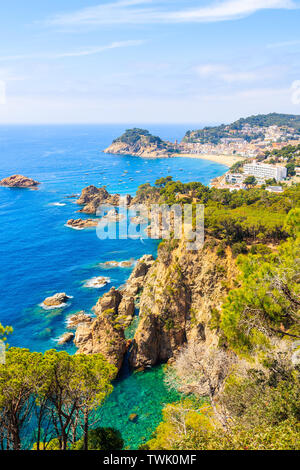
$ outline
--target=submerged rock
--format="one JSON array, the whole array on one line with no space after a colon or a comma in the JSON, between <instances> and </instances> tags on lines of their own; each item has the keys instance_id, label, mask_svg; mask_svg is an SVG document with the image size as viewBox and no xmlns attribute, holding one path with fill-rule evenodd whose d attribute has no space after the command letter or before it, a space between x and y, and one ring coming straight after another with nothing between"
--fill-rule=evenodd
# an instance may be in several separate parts
<instances>
[{"instance_id":1,"label":"submerged rock","mask_svg":"<svg viewBox=\"0 0 300 470\"><path fill-rule=\"evenodd\" d=\"M101 276L97 277L94 277L85 282L84 287L89 288L101 288L108 284L110 282L110 278Z\"/></svg>"},{"instance_id":2,"label":"submerged rock","mask_svg":"<svg viewBox=\"0 0 300 470\"><path fill-rule=\"evenodd\" d=\"M40 183L36 181L31 178L26 177L22 175L12 175L12 176L5 178L0 181L0 185L2 186L20 188L36 188Z\"/></svg>"},{"instance_id":3,"label":"submerged rock","mask_svg":"<svg viewBox=\"0 0 300 470\"><path fill-rule=\"evenodd\" d=\"M102 263L103 266L108 267L116 268L119 267L124 268L128 267L132 267L134 262L135 261L128 260L130 261L120 261L122 262L114 261L109 261Z\"/></svg>"}]
</instances>

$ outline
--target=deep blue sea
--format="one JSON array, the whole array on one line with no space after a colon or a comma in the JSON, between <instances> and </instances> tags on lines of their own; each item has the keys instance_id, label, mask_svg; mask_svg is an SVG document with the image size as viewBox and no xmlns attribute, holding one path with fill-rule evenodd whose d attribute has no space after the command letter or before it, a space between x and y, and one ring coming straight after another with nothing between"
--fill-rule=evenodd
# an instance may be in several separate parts
<instances>
[{"instance_id":1,"label":"deep blue sea","mask_svg":"<svg viewBox=\"0 0 300 470\"><path fill-rule=\"evenodd\" d=\"M170 175L184 182L200 181L207 185L211 179L224 173L226 167L206 160L182 158L149 160L136 157L106 155L102 151L129 126L118 125L60 126L0 126L0 179L15 174L22 174L42 182L38 191L0 187L0 213L1 217L0 236L0 323L13 326L15 332L8 338L11 346L25 347L37 351L44 351L50 348L63 349L56 344L57 338L66 331L66 317L80 310L90 312L99 297L113 286L118 287L125 283L131 272L129 268L104 269L101 263L112 260L120 261L132 259L136 260L144 254L156 254L157 242L148 240L99 240L94 229L79 231L64 226L68 219L83 217L75 212L80 208L67 196L78 193L85 187L91 184L98 186L106 185L109 192L134 195L139 185L148 182L153 183L158 177ZM101 412L103 425L112 424L120 429L128 446L135 447L150 436L151 432L159 421L163 403L172 401L163 384L161 367L143 374L130 374L124 371L111 396ZM182 138L188 126L148 125L150 132L172 141ZM45 298L58 292L65 292L72 297L64 309L45 310L39 305ZM101 289L83 287L85 282L96 276L110 277L110 283ZM138 423L128 422L129 413L139 413ZM73 344L63 347L70 353L75 352ZM153 381L157 384L153 390Z\"/></svg>"}]
</instances>

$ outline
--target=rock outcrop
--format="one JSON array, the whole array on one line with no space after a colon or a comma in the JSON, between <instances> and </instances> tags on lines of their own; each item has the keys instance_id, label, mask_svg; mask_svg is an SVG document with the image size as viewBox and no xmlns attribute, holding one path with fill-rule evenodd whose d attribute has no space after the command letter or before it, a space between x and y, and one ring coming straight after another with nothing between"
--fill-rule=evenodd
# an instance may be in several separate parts
<instances>
[{"instance_id":1,"label":"rock outcrop","mask_svg":"<svg viewBox=\"0 0 300 470\"><path fill-rule=\"evenodd\" d=\"M157 262L151 267L144 281L144 287L140 302L140 322L134 338L130 361L133 368L146 368L161 362L165 362L176 355L184 344L191 341L202 342L208 346L218 346L218 334L209 327L212 311L220 306L237 273L237 268L228 247L225 258L219 258L216 253L216 248L207 246L199 251L187 251L182 240L174 250L170 249L170 242L165 241L159 250Z\"/></svg>"},{"instance_id":2,"label":"rock outcrop","mask_svg":"<svg viewBox=\"0 0 300 470\"><path fill-rule=\"evenodd\" d=\"M86 228L90 228L97 227L98 223L99 223L99 219L72 219L68 220L66 225L71 228L78 230L82 230Z\"/></svg>"},{"instance_id":3,"label":"rock outcrop","mask_svg":"<svg viewBox=\"0 0 300 470\"><path fill-rule=\"evenodd\" d=\"M12 176L5 178L0 181L0 186L4 186L14 188L30 188L28 189L35 188L35 190L40 183L36 181L31 178L26 177L22 175L12 175Z\"/></svg>"},{"instance_id":4,"label":"rock outcrop","mask_svg":"<svg viewBox=\"0 0 300 470\"><path fill-rule=\"evenodd\" d=\"M142 289L144 285L145 278L149 270L155 261L152 255L144 255L138 262L133 270L131 275L128 280L125 287L122 291L124 295L136 297Z\"/></svg>"},{"instance_id":5,"label":"rock outcrop","mask_svg":"<svg viewBox=\"0 0 300 470\"><path fill-rule=\"evenodd\" d=\"M65 305L65 303L71 298L65 293L59 293L47 298L43 301L43 305L47 307L59 307Z\"/></svg>"},{"instance_id":6,"label":"rock outcrop","mask_svg":"<svg viewBox=\"0 0 300 470\"><path fill-rule=\"evenodd\" d=\"M67 328L70 329L75 329L79 324L84 323L91 323L93 319L90 315L87 314L83 311L81 311L77 313L69 316L67 319Z\"/></svg>"},{"instance_id":7,"label":"rock outcrop","mask_svg":"<svg viewBox=\"0 0 300 470\"><path fill-rule=\"evenodd\" d=\"M64 334L58 339L58 345L62 345L66 344L70 342L74 339L74 333L68 332Z\"/></svg>"},{"instance_id":8,"label":"rock outcrop","mask_svg":"<svg viewBox=\"0 0 300 470\"><path fill-rule=\"evenodd\" d=\"M98 317L89 325L85 323L78 326L75 336L75 345L79 348L77 353L90 354L101 353L112 364L116 366L118 370L121 368L126 348L126 343L124 331L118 320L118 307L121 301L121 293L113 288L99 300L93 310Z\"/></svg>"},{"instance_id":9,"label":"rock outcrop","mask_svg":"<svg viewBox=\"0 0 300 470\"><path fill-rule=\"evenodd\" d=\"M78 205L82 205L84 207L78 212L83 212L89 214L95 214L101 205L106 205L117 206L121 204L129 205L132 199L131 195L121 196L118 194L114 194L112 195L107 191L105 187L98 188L92 185L90 185L82 190L82 192L78 200L76 201Z\"/></svg>"},{"instance_id":10,"label":"rock outcrop","mask_svg":"<svg viewBox=\"0 0 300 470\"><path fill-rule=\"evenodd\" d=\"M111 260L113 261L107 261L103 263L101 263L99 264L108 268L125 268L132 267L134 263L135 262L131 260L125 261L120 261L122 262Z\"/></svg>"}]
</instances>

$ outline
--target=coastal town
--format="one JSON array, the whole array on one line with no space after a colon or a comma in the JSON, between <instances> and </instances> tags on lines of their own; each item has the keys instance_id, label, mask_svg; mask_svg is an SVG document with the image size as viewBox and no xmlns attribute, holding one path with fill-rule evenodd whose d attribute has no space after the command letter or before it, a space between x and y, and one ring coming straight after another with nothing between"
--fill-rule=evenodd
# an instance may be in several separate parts
<instances>
[{"instance_id":1,"label":"coastal town","mask_svg":"<svg viewBox=\"0 0 300 470\"><path fill-rule=\"evenodd\" d=\"M252 116L246 119L242 118L232 124L215 126L187 132L182 140L173 142L163 141L160 137L154 136L144 129L129 129L121 136L114 140L104 153L130 155L146 158L161 158L184 157L205 159L226 165L229 169L225 174L212 180L211 186L220 189L228 189L232 191L255 186L263 187L272 192L281 192L284 186L299 182L300 178L300 121L298 116L269 113L271 114Z\"/></svg>"},{"instance_id":2,"label":"coastal town","mask_svg":"<svg viewBox=\"0 0 300 470\"><path fill-rule=\"evenodd\" d=\"M300 133L291 127L285 126L280 127L276 125L265 127L253 126L246 124L239 130L235 129L231 129L231 126L225 126L224 131L231 135L228 137L221 137L216 144L211 139L193 138L193 132L190 139L184 139L180 144L176 143L177 148L183 153L221 155L238 155L242 157L248 158L252 157L263 156L266 151L279 150L288 145L300 145ZM203 139L208 141L203 143Z\"/></svg>"}]
</instances>

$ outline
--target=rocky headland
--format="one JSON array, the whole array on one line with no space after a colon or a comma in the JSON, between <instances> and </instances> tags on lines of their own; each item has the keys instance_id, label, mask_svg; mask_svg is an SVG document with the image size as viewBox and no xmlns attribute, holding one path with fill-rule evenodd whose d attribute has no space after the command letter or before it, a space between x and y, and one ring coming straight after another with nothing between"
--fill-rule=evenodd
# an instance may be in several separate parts
<instances>
[{"instance_id":1,"label":"rocky headland","mask_svg":"<svg viewBox=\"0 0 300 470\"><path fill-rule=\"evenodd\" d=\"M152 158L171 157L176 151L175 147L172 143L164 141L158 137L151 134L147 130L134 128L125 131L123 135L114 140L108 148L104 150L104 153L123 155L129 155L147 158Z\"/></svg>"},{"instance_id":2,"label":"rocky headland","mask_svg":"<svg viewBox=\"0 0 300 470\"><path fill-rule=\"evenodd\" d=\"M22 175L12 175L12 176L5 178L0 181L0 186L2 186L14 188L22 188L33 189L37 189L37 186L40 185L40 182L34 180L34 179L26 177Z\"/></svg>"}]
</instances>

